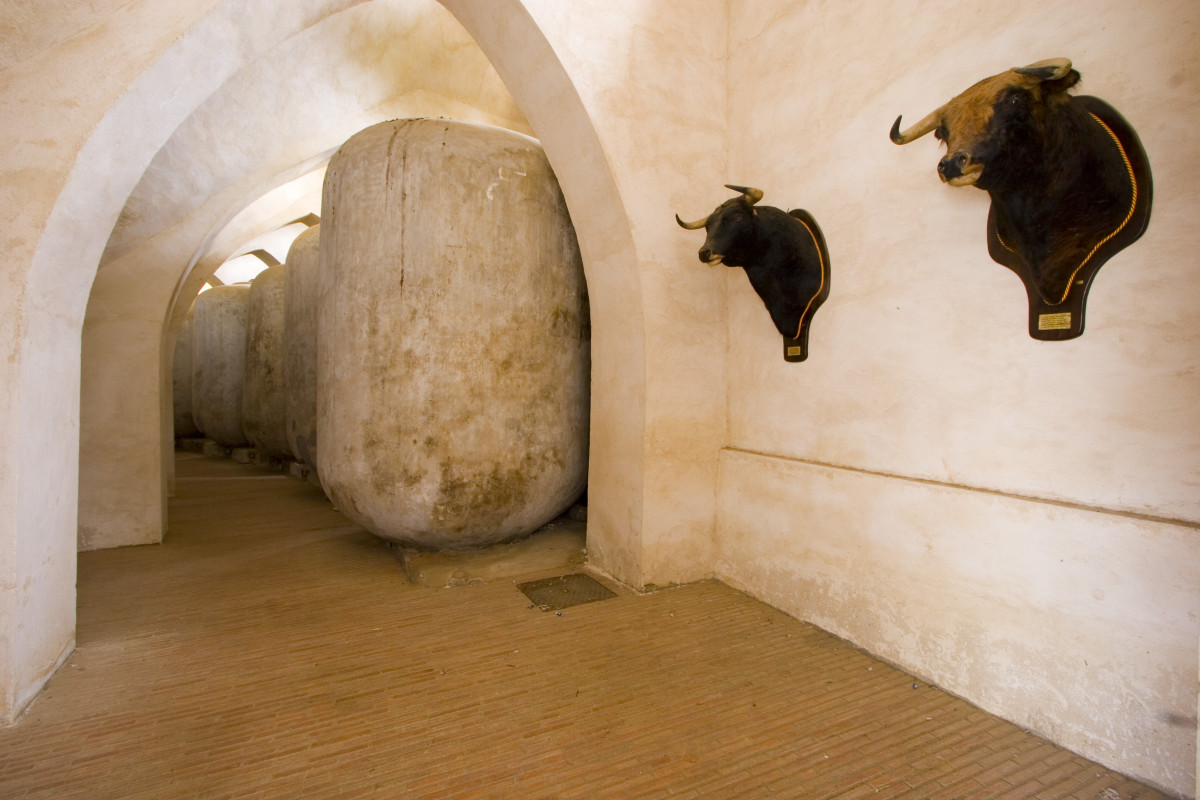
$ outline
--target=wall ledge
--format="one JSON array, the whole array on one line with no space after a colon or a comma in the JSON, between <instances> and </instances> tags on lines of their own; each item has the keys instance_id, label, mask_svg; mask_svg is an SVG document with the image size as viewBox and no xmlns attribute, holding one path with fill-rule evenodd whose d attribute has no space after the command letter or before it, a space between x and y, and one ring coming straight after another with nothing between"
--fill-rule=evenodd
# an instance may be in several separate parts
<instances>
[{"instance_id":1,"label":"wall ledge","mask_svg":"<svg viewBox=\"0 0 1200 800\"><path fill-rule=\"evenodd\" d=\"M901 474L815 460L769 453L730 446L722 447L722 453L727 452L733 454L865 475L899 480L911 483L965 491L1034 503L1121 517L1136 520L1171 525L1200 530L1200 521L1144 513L1111 507L1092 505L1047 497L1012 492L971 485Z\"/></svg>"}]
</instances>

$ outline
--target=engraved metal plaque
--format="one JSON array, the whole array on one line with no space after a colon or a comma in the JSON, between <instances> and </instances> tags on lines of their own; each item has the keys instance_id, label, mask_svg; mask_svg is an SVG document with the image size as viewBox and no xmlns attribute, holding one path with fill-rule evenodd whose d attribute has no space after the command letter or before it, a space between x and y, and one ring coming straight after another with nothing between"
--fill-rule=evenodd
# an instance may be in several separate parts
<instances>
[{"instance_id":1,"label":"engraved metal plaque","mask_svg":"<svg viewBox=\"0 0 1200 800\"><path fill-rule=\"evenodd\" d=\"M1038 330L1067 330L1071 329L1072 315L1069 311L1061 313L1056 313L1040 314L1038 318Z\"/></svg>"}]
</instances>

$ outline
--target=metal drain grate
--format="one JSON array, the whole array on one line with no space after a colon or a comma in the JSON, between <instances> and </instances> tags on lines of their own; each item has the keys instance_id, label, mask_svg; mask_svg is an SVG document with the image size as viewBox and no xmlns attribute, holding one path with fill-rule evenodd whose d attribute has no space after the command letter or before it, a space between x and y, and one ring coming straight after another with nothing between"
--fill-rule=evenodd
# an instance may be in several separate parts
<instances>
[{"instance_id":1,"label":"metal drain grate","mask_svg":"<svg viewBox=\"0 0 1200 800\"><path fill-rule=\"evenodd\" d=\"M558 610L586 603L608 599L617 595L613 592L589 576L582 574L570 574L562 576L519 584L516 587L531 600L533 604L543 610Z\"/></svg>"}]
</instances>

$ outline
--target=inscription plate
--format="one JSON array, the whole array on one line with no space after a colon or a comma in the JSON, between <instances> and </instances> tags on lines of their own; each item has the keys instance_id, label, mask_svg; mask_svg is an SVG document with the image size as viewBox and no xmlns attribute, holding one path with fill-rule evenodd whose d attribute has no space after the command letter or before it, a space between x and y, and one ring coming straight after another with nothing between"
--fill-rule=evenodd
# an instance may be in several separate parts
<instances>
[{"instance_id":1,"label":"inscription plate","mask_svg":"<svg viewBox=\"0 0 1200 800\"><path fill-rule=\"evenodd\" d=\"M1072 314L1068 312L1061 313L1041 314L1038 318L1038 330L1067 330L1071 329Z\"/></svg>"}]
</instances>

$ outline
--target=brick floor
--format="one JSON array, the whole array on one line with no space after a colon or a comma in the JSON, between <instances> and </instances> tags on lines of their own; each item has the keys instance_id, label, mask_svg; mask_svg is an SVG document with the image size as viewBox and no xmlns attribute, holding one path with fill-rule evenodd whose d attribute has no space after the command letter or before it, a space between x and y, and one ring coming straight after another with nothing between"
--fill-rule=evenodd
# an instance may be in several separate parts
<instances>
[{"instance_id":1,"label":"brick floor","mask_svg":"<svg viewBox=\"0 0 1200 800\"><path fill-rule=\"evenodd\" d=\"M613 799L662 798L1018 798L1022 800L1147 800L1166 796L1050 744L869 657L842 641L720 584L708 581L640 596L625 589L615 598L554 612L535 610L509 579L438 589L413 585L384 544L350 524L308 483L214 458L180 454L178 497L171 503L171 532L164 545L80 554L78 649L23 719L0 733L0 798L426 798Z\"/></svg>"}]
</instances>

